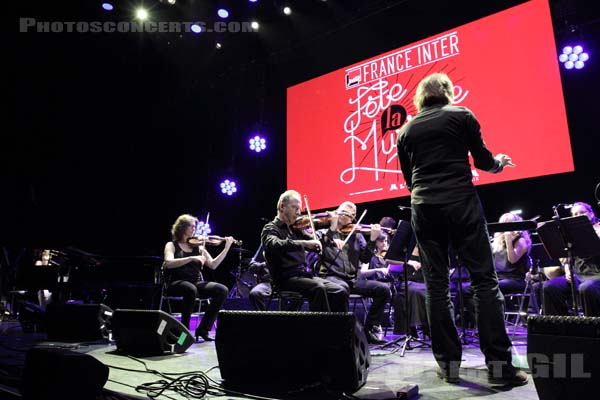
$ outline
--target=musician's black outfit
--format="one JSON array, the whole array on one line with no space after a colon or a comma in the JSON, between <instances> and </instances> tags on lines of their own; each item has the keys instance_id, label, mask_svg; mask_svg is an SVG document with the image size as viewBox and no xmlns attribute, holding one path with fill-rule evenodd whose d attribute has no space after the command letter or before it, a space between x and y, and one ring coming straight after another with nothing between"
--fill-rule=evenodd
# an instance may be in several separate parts
<instances>
[{"instance_id":1,"label":"musician's black outfit","mask_svg":"<svg viewBox=\"0 0 600 400\"><path fill-rule=\"evenodd\" d=\"M264 226L261 235L265 258L272 275L273 281L281 290L299 292L309 300L309 311L329 311L338 312L347 310L347 297L343 288L334 283L313 275L307 270L306 253L302 245L297 243L298 240L308 240L313 239L304 233L291 230L284 221L278 217Z\"/></svg>"},{"instance_id":2,"label":"musician's black outfit","mask_svg":"<svg viewBox=\"0 0 600 400\"><path fill-rule=\"evenodd\" d=\"M210 302L198 327L196 327L196 336L206 337L216 319L218 312L226 299L229 291L226 286L216 282L211 282L203 280L200 266L191 261L179 267L166 269L166 278L169 283L167 290L168 295L182 296L181 322L189 328L191 315L194 309L195 301L196 297L206 298L210 298ZM192 248L192 252L185 252L176 241L172 241L175 247L174 259L200 255L199 247Z\"/></svg>"},{"instance_id":3,"label":"musician's black outfit","mask_svg":"<svg viewBox=\"0 0 600 400\"><path fill-rule=\"evenodd\" d=\"M419 336L414 334L416 331L416 327L421 327L424 335L430 336L430 332L426 306L426 288L422 271L422 269L416 270L410 264L407 266L408 278L408 293L407 297L408 301L409 319L411 334L415 337Z\"/></svg>"},{"instance_id":4,"label":"musician's black outfit","mask_svg":"<svg viewBox=\"0 0 600 400\"><path fill-rule=\"evenodd\" d=\"M454 312L450 296L448 248L450 243L465 264L470 273L478 322L481 348L491 373L497 374L497 365L502 364L502 376L511 377L516 373L511 363L511 343L505 330L503 308L503 297L498 286L485 219L481 204L472 181L473 177L469 160L469 151L477 168L494 173L502 170L502 163L494 158L483 142L479 124L473 113L464 107L436 104L424 108L400 130L397 143L398 156L407 187L411 192L412 226L418 243L423 272L427 288L427 309L429 318L433 353L443 372L457 377L462 355L462 350L454 319Z\"/></svg>"},{"instance_id":5,"label":"musician's black outfit","mask_svg":"<svg viewBox=\"0 0 600 400\"><path fill-rule=\"evenodd\" d=\"M503 248L499 251L493 252L494 261L499 282L499 288L503 294L522 293L526 287L525 276L531 265L529 254L525 254L513 264L508 259L507 248ZM517 241L518 237L514 240Z\"/></svg>"},{"instance_id":6,"label":"musician's black outfit","mask_svg":"<svg viewBox=\"0 0 600 400\"><path fill-rule=\"evenodd\" d=\"M346 294L356 294L367 297L372 298L372 304L367 314L365 322L365 330L371 342L376 342L380 340L371 336L372 327L381 325L386 304L391 300L391 292L388 284L374 280L368 280L360 277L360 263L369 263L373 255L374 241L367 243L362 233L353 233L341 251L334 240L345 240L347 236L340 232L327 229L318 232L318 236L323 244L323 252L320 263L319 275L343 288Z\"/></svg>"},{"instance_id":7,"label":"musician's black outfit","mask_svg":"<svg viewBox=\"0 0 600 400\"><path fill-rule=\"evenodd\" d=\"M272 296L272 281L271 274L266 264L266 261L262 261L258 260L252 260L249 265L249 271L256 277L257 285L252 288L249 293L249 300L252 306L255 310L264 311L266 308L265 300Z\"/></svg>"},{"instance_id":8,"label":"musician's black outfit","mask_svg":"<svg viewBox=\"0 0 600 400\"><path fill-rule=\"evenodd\" d=\"M390 303L394 310L393 317L394 315L394 324L393 322L394 329L400 329L401 325L397 322L400 319L404 320L403 313L403 293L395 288L397 281L390 272L387 276L380 272L378 272L373 276L366 279L370 280L374 280L385 283L389 286L391 297ZM383 257L374 254L369 263L369 270L375 269L386 268L388 264ZM392 322L385 318L381 322L382 327L390 327ZM405 324L402 321L402 326Z\"/></svg>"},{"instance_id":9,"label":"musician's black outfit","mask_svg":"<svg viewBox=\"0 0 600 400\"><path fill-rule=\"evenodd\" d=\"M574 257L574 273L575 284L581 300L581 304L585 315L590 316L600 317L600 256L596 256L588 258ZM571 302L571 291L570 284L564 275L543 282L543 310L546 315L568 315Z\"/></svg>"}]
</instances>

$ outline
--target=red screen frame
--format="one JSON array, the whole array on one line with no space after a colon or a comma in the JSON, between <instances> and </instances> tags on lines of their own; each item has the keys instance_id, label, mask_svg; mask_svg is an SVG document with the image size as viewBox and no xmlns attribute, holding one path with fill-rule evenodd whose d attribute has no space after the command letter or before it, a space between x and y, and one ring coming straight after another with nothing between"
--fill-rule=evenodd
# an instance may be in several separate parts
<instances>
[{"instance_id":1,"label":"red screen frame","mask_svg":"<svg viewBox=\"0 0 600 400\"><path fill-rule=\"evenodd\" d=\"M312 209L321 209L335 206L346 200L359 203L409 195L400 170L395 147L396 129L417 113L412 101L418 81L434 72L446 72L455 84L455 104L470 108L479 119L484 139L492 152L509 154L518 166L495 175L473 170L473 180L476 185L494 183L573 171L574 167L549 6L547 0L534 0L293 86L287 89L287 187L310 196Z\"/></svg>"}]
</instances>

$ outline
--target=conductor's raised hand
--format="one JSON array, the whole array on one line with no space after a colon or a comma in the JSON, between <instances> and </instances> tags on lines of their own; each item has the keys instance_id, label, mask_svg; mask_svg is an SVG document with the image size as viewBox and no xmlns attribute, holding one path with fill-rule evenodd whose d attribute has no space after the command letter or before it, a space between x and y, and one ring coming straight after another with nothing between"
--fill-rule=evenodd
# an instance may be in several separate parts
<instances>
[{"instance_id":1,"label":"conductor's raised hand","mask_svg":"<svg viewBox=\"0 0 600 400\"><path fill-rule=\"evenodd\" d=\"M512 158L508 155L500 153L495 156L496 161L497 160L501 162L502 167L507 167L505 166L512 167L516 167L516 165L512 162Z\"/></svg>"}]
</instances>

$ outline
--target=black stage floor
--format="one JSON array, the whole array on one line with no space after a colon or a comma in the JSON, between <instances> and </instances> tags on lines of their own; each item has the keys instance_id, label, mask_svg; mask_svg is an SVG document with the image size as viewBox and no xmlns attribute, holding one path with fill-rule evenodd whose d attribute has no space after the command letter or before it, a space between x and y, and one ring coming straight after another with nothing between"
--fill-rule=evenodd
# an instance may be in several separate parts
<instances>
[{"instance_id":1,"label":"black stage floor","mask_svg":"<svg viewBox=\"0 0 600 400\"><path fill-rule=\"evenodd\" d=\"M203 371L214 381L210 384L215 388L203 398L243 399L248 397L219 391L218 386L221 379L214 342L195 343L183 354L156 357L134 358L116 354L114 342L65 344L54 342L45 342L45 334L22 333L18 322L5 321L0 324L0 361L1 385L0 398L19 398L20 375L24 366L26 351L35 345L57 348L65 347L89 354L109 367L109 379L104 388L108 390L102 399L149 398L134 389L139 385L164 379L157 374L179 374L195 371ZM386 399L395 397L398 390L410 384L418 385L420 399L476 399L484 397L489 400L515 399L525 400L538 399L532 378L526 386L510 388L488 384L483 357L476 342L465 344L461 369L461 384L455 385L442 382L435 374L435 363L430 348L420 348L409 350L402 357L398 347L393 346L383 349L371 346L372 361L366 385L352 395L343 396L339 393L323 392L318 389L309 390L280 397L301 399L330 398ZM527 370L526 351L526 331L519 327L513 341L513 363ZM165 391L158 399L182 399L187 398L171 391ZM256 360L256 368L260 368L267 360ZM383 338L389 340L397 339L397 335L389 334ZM61 393L54 398L62 398ZM166 375L174 378L178 375Z\"/></svg>"}]
</instances>

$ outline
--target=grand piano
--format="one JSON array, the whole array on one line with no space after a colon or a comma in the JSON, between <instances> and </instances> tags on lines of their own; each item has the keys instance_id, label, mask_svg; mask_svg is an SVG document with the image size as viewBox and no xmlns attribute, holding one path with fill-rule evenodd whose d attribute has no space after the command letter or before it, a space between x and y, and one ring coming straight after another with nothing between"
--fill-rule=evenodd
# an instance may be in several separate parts
<instances>
[{"instance_id":1,"label":"grand piano","mask_svg":"<svg viewBox=\"0 0 600 400\"><path fill-rule=\"evenodd\" d=\"M80 300L84 302L98 303L102 302L114 309L119 308L151 309L156 308L160 299L162 258L154 256L106 256L89 253L74 247L50 250L51 257L47 265L36 265L30 261L24 261L17 272L15 283L16 288L33 293L43 289L51 290L54 301L64 302L70 300Z\"/></svg>"}]
</instances>

